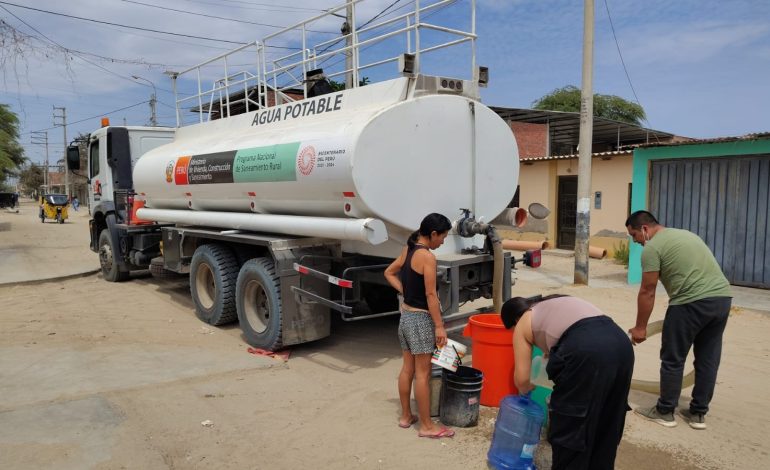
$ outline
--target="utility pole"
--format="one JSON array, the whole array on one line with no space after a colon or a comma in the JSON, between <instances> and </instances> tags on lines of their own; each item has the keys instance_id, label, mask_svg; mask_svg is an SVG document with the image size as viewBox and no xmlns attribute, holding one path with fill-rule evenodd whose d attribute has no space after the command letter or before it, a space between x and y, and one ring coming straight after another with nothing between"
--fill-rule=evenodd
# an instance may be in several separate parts
<instances>
[{"instance_id":1,"label":"utility pole","mask_svg":"<svg viewBox=\"0 0 770 470\"><path fill-rule=\"evenodd\" d=\"M156 106L157 100L156 98L157 94L156 88L153 82L148 79L138 76L132 74L132 78L136 80L143 80L147 82L152 86L153 92L151 95L149 103L151 111L150 125L154 127L157 126Z\"/></svg>"},{"instance_id":2,"label":"utility pole","mask_svg":"<svg viewBox=\"0 0 770 470\"><path fill-rule=\"evenodd\" d=\"M589 276L589 246L590 224L591 182L591 164L593 129L593 102L592 79L594 35L594 0L584 0L584 24L582 78L581 105L580 118L578 192L576 226L574 284L587 285Z\"/></svg>"},{"instance_id":3,"label":"utility pole","mask_svg":"<svg viewBox=\"0 0 770 470\"><path fill-rule=\"evenodd\" d=\"M69 171L68 165L66 157L67 151L67 143L68 145L67 136L66 111L66 107L59 107L53 106L54 114L54 125L61 125L63 128L63 135L64 143L63 147L64 151L63 153L64 157L63 159L64 163L65 183L65 193L69 199L70 194ZM57 115L55 111L61 111L61 115ZM56 119L61 119L60 123L56 123Z\"/></svg>"},{"instance_id":4,"label":"utility pole","mask_svg":"<svg viewBox=\"0 0 770 470\"><path fill-rule=\"evenodd\" d=\"M353 0L347 0L346 11L346 20L342 27L341 31L346 37L346 47L351 48L353 43L352 31L353 19ZM346 89L350 89L354 87L353 80L353 50L348 48L345 53L345 61L347 73L346 74Z\"/></svg>"},{"instance_id":5,"label":"utility pole","mask_svg":"<svg viewBox=\"0 0 770 470\"><path fill-rule=\"evenodd\" d=\"M44 180L44 185L47 191L48 185L49 159L48 144L48 138L47 131L32 131L32 137L31 144L44 145L45 147L45 157Z\"/></svg>"}]
</instances>

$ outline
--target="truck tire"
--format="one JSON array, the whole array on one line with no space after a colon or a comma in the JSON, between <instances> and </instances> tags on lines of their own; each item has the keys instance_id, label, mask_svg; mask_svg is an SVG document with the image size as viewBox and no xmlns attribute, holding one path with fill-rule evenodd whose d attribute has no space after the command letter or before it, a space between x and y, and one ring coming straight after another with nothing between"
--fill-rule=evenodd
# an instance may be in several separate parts
<instances>
[{"instance_id":1,"label":"truck tire","mask_svg":"<svg viewBox=\"0 0 770 470\"><path fill-rule=\"evenodd\" d=\"M211 325L218 326L233 322L237 319L235 303L235 289L238 272L238 262L230 249L224 246L215 244L206 244L198 247L192 257L189 282L191 294L195 307L195 312L199 319Z\"/></svg>"},{"instance_id":2,"label":"truck tire","mask_svg":"<svg viewBox=\"0 0 770 470\"><path fill-rule=\"evenodd\" d=\"M110 282L121 282L129 279L129 271L121 269L115 261L114 256L115 250L112 244L112 239L108 229L104 229L100 232L99 239L99 247L98 251L101 270L104 279Z\"/></svg>"},{"instance_id":3,"label":"truck tire","mask_svg":"<svg viewBox=\"0 0 770 470\"><path fill-rule=\"evenodd\" d=\"M239 272L236 288L236 301L238 317L241 329L248 343L254 347L273 351L282 348L282 309L280 289L280 280L276 273L274 264L266 258L255 258L244 263Z\"/></svg>"}]
</instances>

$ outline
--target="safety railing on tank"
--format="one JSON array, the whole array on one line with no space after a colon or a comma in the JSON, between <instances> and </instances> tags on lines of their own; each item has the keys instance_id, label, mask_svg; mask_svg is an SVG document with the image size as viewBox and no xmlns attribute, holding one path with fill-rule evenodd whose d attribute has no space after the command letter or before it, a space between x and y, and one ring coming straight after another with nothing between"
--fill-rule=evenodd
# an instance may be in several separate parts
<instances>
[{"instance_id":1,"label":"safety railing on tank","mask_svg":"<svg viewBox=\"0 0 770 470\"><path fill-rule=\"evenodd\" d=\"M176 105L177 127L184 125L183 109L197 113L199 122L228 117L308 97L307 73L326 67L325 78L346 77L342 86L346 88L362 86L362 71L398 61L406 53L415 59L408 70L393 69L393 76L399 72L413 74L420 73L422 55L470 42L470 64L471 78L477 79L476 52L476 0L450 0L422 1L418 0L390 11L385 10L358 28L357 6L367 0L351 0L325 12L269 35L258 41L248 43L179 72L166 72L172 79ZM427 22L428 17L462 3L469 3L468 30L460 29L451 24L444 25ZM402 50L363 63L361 53L367 49L399 37L403 42L390 50ZM346 29L347 21L343 24L342 35L331 39L318 37L333 32L313 29L314 25L328 25L335 18L350 19L350 26ZM441 37L435 44L425 45L426 31L442 33L449 38ZM234 72L239 59L247 58L254 70ZM295 50L279 57L267 58L274 50ZM337 62L327 64L332 59L341 55L346 64L338 69ZM224 73L214 74L207 72L214 65L224 68ZM410 5L410 10L390 18L385 18L401 10ZM192 90L183 88L193 83ZM379 22L373 21L384 14Z\"/></svg>"}]
</instances>

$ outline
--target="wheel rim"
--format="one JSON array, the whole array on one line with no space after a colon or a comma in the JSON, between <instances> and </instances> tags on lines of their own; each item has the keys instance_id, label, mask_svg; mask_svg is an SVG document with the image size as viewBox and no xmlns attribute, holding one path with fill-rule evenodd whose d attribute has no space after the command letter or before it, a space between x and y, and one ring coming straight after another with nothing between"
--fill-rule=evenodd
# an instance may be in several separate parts
<instances>
[{"instance_id":1,"label":"wheel rim","mask_svg":"<svg viewBox=\"0 0 770 470\"><path fill-rule=\"evenodd\" d=\"M196 271L196 291L199 302L204 309L208 310L214 307L216 291L213 272L208 264L200 263Z\"/></svg>"},{"instance_id":2,"label":"wheel rim","mask_svg":"<svg viewBox=\"0 0 770 470\"><path fill-rule=\"evenodd\" d=\"M112 251L109 244L104 244L100 249L99 254L100 264L103 272L106 273L111 269L113 262L113 256Z\"/></svg>"},{"instance_id":3,"label":"wheel rim","mask_svg":"<svg viewBox=\"0 0 770 470\"><path fill-rule=\"evenodd\" d=\"M262 284L256 280L252 280L247 283L244 292L244 312L247 320L252 329L257 333L262 333L267 330L270 317L270 305L264 288Z\"/></svg>"}]
</instances>

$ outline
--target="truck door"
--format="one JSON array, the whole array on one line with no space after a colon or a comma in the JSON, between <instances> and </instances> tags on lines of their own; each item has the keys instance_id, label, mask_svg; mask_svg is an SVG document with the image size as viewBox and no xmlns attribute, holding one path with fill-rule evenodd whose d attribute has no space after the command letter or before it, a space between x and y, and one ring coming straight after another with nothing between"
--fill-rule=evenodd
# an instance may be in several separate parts
<instances>
[{"instance_id":1,"label":"truck door","mask_svg":"<svg viewBox=\"0 0 770 470\"><path fill-rule=\"evenodd\" d=\"M89 145L89 168L88 172L90 181L88 193L89 201L89 206L91 210L104 199L111 199L112 192L110 183L111 179L108 174L109 170L106 160L106 143L102 141L106 138L106 133L100 133L93 135Z\"/></svg>"}]
</instances>

